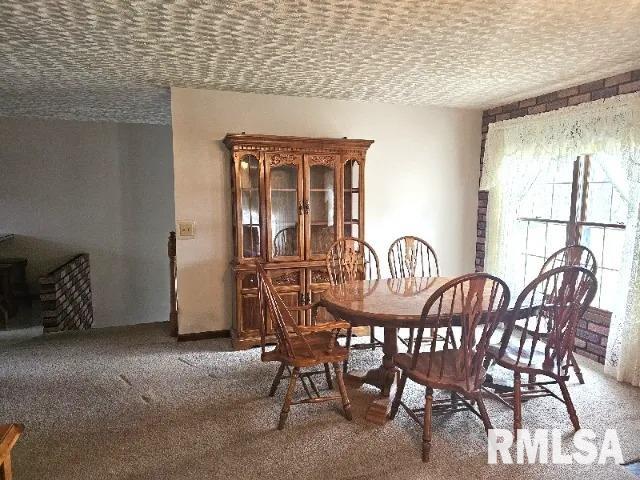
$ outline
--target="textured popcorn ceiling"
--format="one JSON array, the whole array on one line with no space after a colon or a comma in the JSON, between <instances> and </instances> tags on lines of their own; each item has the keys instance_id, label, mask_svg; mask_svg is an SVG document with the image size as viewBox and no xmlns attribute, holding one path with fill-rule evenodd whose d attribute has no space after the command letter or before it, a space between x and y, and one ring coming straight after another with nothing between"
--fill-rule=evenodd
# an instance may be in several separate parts
<instances>
[{"instance_id":1,"label":"textured popcorn ceiling","mask_svg":"<svg viewBox=\"0 0 640 480\"><path fill-rule=\"evenodd\" d=\"M126 115L160 118L168 115L168 94L157 88L174 86L426 105L486 107L550 91L640 67L640 0L522 0L518 1L464 0L409 1L393 0L210 1L184 0L170 1L0 0L0 93L6 100L0 112L39 110L55 115L73 111L90 116L111 109L111 116ZM102 95L107 99L102 106L89 101Z\"/></svg>"}]
</instances>

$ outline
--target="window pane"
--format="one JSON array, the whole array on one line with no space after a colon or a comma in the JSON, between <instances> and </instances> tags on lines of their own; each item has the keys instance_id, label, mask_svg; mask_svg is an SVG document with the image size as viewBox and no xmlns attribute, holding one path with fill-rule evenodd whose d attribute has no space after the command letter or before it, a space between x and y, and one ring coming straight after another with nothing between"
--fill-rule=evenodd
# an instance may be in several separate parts
<instances>
[{"instance_id":1,"label":"window pane","mask_svg":"<svg viewBox=\"0 0 640 480\"><path fill-rule=\"evenodd\" d=\"M594 254L598 265L602 265L603 249L603 234L604 230L600 227L583 227L582 232L581 244L589 248Z\"/></svg>"},{"instance_id":2,"label":"window pane","mask_svg":"<svg viewBox=\"0 0 640 480\"><path fill-rule=\"evenodd\" d=\"M550 184L543 184L538 187L535 185L532 189L532 194L533 198L531 210L532 212L532 217L543 218L551 218L552 208L552 194L553 186Z\"/></svg>"},{"instance_id":3,"label":"window pane","mask_svg":"<svg viewBox=\"0 0 640 480\"><path fill-rule=\"evenodd\" d=\"M611 223L619 223L624 224L627 220L628 207L626 203L621 196L614 187L611 206Z\"/></svg>"},{"instance_id":4,"label":"window pane","mask_svg":"<svg viewBox=\"0 0 640 480\"><path fill-rule=\"evenodd\" d=\"M545 260L542 258L530 255L527 255L526 259L525 282L528 283L537 277L540 273L540 271Z\"/></svg>"},{"instance_id":5,"label":"window pane","mask_svg":"<svg viewBox=\"0 0 640 480\"><path fill-rule=\"evenodd\" d=\"M553 185L553 189L552 210L550 218L558 220L568 220L570 215L571 197L572 184L557 184Z\"/></svg>"},{"instance_id":6,"label":"window pane","mask_svg":"<svg viewBox=\"0 0 640 480\"><path fill-rule=\"evenodd\" d=\"M566 247L566 225L558 224L548 224L547 239L546 257L548 257L555 252L562 248Z\"/></svg>"},{"instance_id":7,"label":"window pane","mask_svg":"<svg viewBox=\"0 0 640 480\"><path fill-rule=\"evenodd\" d=\"M514 248L516 248L517 252L522 254L526 253L526 249L527 247L526 242L528 229L528 225L532 222L524 221L519 221L514 229L514 238L513 236L514 243Z\"/></svg>"},{"instance_id":8,"label":"window pane","mask_svg":"<svg viewBox=\"0 0 640 480\"><path fill-rule=\"evenodd\" d=\"M546 231L546 224L542 223L535 222L531 222L529 228L528 238L527 243L527 253L536 255L541 257L545 257Z\"/></svg>"},{"instance_id":9,"label":"window pane","mask_svg":"<svg viewBox=\"0 0 640 480\"><path fill-rule=\"evenodd\" d=\"M571 184L573 180L573 176L574 162L572 161L566 161L568 162L556 163L556 168L552 171L550 176L553 182L562 182L566 183Z\"/></svg>"},{"instance_id":10,"label":"window pane","mask_svg":"<svg viewBox=\"0 0 640 480\"><path fill-rule=\"evenodd\" d=\"M624 240L625 230L613 228L607 228L605 232L603 257L601 266L604 268L608 268L616 270L619 270L621 266L622 255Z\"/></svg>"},{"instance_id":11,"label":"window pane","mask_svg":"<svg viewBox=\"0 0 640 480\"><path fill-rule=\"evenodd\" d=\"M601 279L599 283L600 297L600 308L610 311L614 308L615 304L617 288L617 283L619 275L617 271L614 270L602 269L600 274Z\"/></svg>"},{"instance_id":12,"label":"window pane","mask_svg":"<svg viewBox=\"0 0 640 480\"><path fill-rule=\"evenodd\" d=\"M590 183L588 191L586 217L588 221L607 223L609 223L611 218L610 212L613 186L609 183Z\"/></svg>"},{"instance_id":13,"label":"window pane","mask_svg":"<svg viewBox=\"0 0 640 480\"><path fill-rule=\"evenodd\" d=\"M589 182L609 182L609 179L597 161L590 161Z\"/></svg>"}]
</instances>

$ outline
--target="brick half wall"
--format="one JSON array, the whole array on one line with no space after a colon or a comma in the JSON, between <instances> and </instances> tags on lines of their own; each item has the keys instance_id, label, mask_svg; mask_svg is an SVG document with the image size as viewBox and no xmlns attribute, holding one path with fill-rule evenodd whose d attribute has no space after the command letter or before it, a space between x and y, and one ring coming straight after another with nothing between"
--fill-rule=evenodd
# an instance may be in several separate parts
<instances>
[{"instance_id":1,"label":"brick half wall","mask_svg":"<svg viewBox=\"0 0 640 480\"><path fill-rule=\"evenodd\" d=\"M490 123L556 110L565 107L624 94L640 92L640 70L635 70L610 77L496 107L483 112L480 162L482 171L486 138ZM580 323L576 338L576 351L599 362L604 363L611 313L597 309L591 308ZM485 247L486 237L486 216L489 199L488 191L479 191L478 196L477 236L476 247L475 269L478 273L484 270ZM512 292L513 296L520 292Z\"/></svg>"}]
</instances>

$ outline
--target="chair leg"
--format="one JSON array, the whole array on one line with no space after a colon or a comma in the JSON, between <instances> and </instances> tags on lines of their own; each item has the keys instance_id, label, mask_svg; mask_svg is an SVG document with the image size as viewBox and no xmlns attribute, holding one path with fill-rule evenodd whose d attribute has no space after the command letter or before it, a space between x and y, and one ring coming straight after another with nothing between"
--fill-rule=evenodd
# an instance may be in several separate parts
<instances>
[{"instance_id":1,"label":"chair leg","mask_svg":"<svg viewBox=\"0 0 640 480\"><path fill-rule=\"evenodd\" d=\"M342 402L345 416L347 420L351 421L352 419L351 407L346 388L344 384L343 373L338 362L333 364L336 376L336 381L342 398Z\"/></svg>"},{"instance_id":2,"label":"chair leg","mask_svg":"<svg viewBox=\"0 0 640 480\"><path fill-rule=\"evenodd\" d=\"M297 367L292 370L289 384L280 416L278 425L278 429L281 430L283 429L287 419L291 404L293 395L295 390L296 383L299 375L299 368Z\"/></svg>"},{"instance_id":3,"label":"chair leg","mask_svg":"<svg viewBox=\"0 0 640 480\"><path fill-rule=\"evenodd\" d=\"M522 427L522 417L521 386L521 374L518 372L514 372L514 438L517 438L517 433Z\"/></svg>"},{"instance_id":4,"label":"chair leg","mask_svg":"<svg viewBox=\"0 0 640 480\"><path fill-rule=\"evenodd\" d=\"M285 364L281 363L274 378L269 394L270 397L274 396L280 383L285 368Z\"/></svg>"},{"instance_id":5,"label":"chair leg","mask_svg":"<svg viewBox=\"0 0 640 480\"><path fill-rule=\"evenodd\" d=\"M558 384L560 387L563 397L569 416L574 428L576 431L580 429L579 421L571 398L565 382L563 379L558 379Z\"/></svg>"},{"instance_id":6,"label":"chair leg","mask_svg":"<svg viewBox=\"0 0 640 480\"><path fill-rule=\"evenodd\" d=\"M374 350L376 345L375 331L375 327L371 326L370 329L370 339L371 349Z\"/></svg>"},{"instance_id":7,"label":"chair leg","mask_svg":"<svg viewBox=\"0 0 640 480\"><path fill-rule=\"evenodd\" d=\"M450 398L452 406L455 408L457 408L458 404L458 397L456 393L452 391L450 394Z\"/></svg>"},{"instance_id":8,"label":"chair leg","mask_svg":"<svg viewBox=\"0 0 640 480\"><path fill-rule=\"evenodd\" d=\"M333 384L331 376L330 368L328 363L325 363L324 366L326 382L327 382L328 389L333 389Z\"/></svg>"},{"instance_id":9,"label":"chair leg","mask_svg":"<svg viewBox=\"0 0 640 480\"><path fill-rule=\"evenodd\" d=\"M584 384L584 378L578 363L575 357L573 352L569 352L569 359L568 359L572 368L573 368L576 375L580 384Z\"/></svg>"},{"instance_id":10,"label":"chair leg","mask_svg":"<svg viewBox=\"0 0 640 480\"><path fill-rule=\"evenodd\" d=\"M410 352L411 352L413 348L414 336L414 330L415 329L411 328L409 330L409 336L407 344L407 351Z\"/></svg>"},{"instance_id":11,"label":"chair leg","mask_svg":"<svg viewBox=\"0 0 640 480\"><path fill-rule=\"evenodd\" d=\"M346 338L346 342L345 346L348 351L350 350L351 341L352 337L352 327L347 330ZM343 362L343 372L347 374L348 368L348 356Z\"/></svg>"},{"instance_id":12,"label":"chair leg","mask_svg":"<svg viewBox=\"0 0 640 480\"><path fill-rule=\"evenodd\" d=\"M405 387L408 376L403 372L401 375L397 385L396 391L388 417L391 420L393 420L397 414L400 404L402 399L403 391Z\"/></svg>"},{"instance_id":13,"label":"chair leg","mask_svg":"<svg viewBox=\"0 0 640 480\"><path fill-rule=\"evenodd\" d=\"M493 364L493 358L486 356L483 362L483 368L487 373Z\"/></svg>"},{"instance_id":14,"label":"chair leg","mask_svg":"<svg viewBox=\"0 0 640 480\"><path fill-rule=\"evenodd\" d=\"M476 398L477 403L479 412L482 418L483 423L485 428L485 431L488 435L489 430L493 428L487 411L482 397L482 392Z\"/></svg>"},{"instance_id":15,"label":"chair leg","mask_svg":"<svg viewBox=\"0 0 640 480\"><path fill-rule=\"evenodd\" d=\"M424 424L422 442L423 442L422 449L422 461L425 463L429 461L432 431L432 411L433 393L433 389L427 386L425 393L425 405Z\"/></svg>"}]
</instances>

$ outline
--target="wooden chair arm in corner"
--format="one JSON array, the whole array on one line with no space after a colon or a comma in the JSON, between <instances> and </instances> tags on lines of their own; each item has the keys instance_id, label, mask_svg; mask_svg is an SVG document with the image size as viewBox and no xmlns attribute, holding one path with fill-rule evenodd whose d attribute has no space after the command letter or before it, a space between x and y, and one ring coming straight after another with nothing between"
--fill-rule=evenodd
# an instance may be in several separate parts
<instances>
[{"instance_id":1,"label":"wooden chair arm in corner","mask_svg":"<svg viewBox=\"0 0 640 480\"><path fill-rule=\"evenodd\" d=\"M339 330L343 329L347 330L352 327L348 322L344 321L335 321L322 323L306 326L299 326L298 328L300 332L304 334L311 333L326 331Z\"/></svg>"},{"instance_id":2,"label":"wooden chair arm in corner","mask_svg":"<svg viewBox=\"0 0 640 480\"><path fill-rule=\"evenodd\" d=\"M20 424L0 424L0 478L8 480L12 479L11 458L11 451L20 436L24 430L24 426Z\"/></svg>"},{"instance_id":3,"label":"wooden chair arm in corner","mask_svg":"<svg viewBox=\"0 0 640 480\"><path fill-rule=\"evenodd\" d=\"M288 307L289 312L294 312L311 310L311 314L312 320L311 318L312 326L316 324L318 313L318 309L320 305L318 301L313 303L304 305Z\"/></svg>"},{"instance_id":4,"label":"wooden chair arm in corner","mask_svg":"<svg viewBox=\"0 0 640 480\"><path fill-rule=\"evenodd\" d=\"M317 304L305 304L307 305L293 306L287 306L287 310L291 312L298 311L304 311L312 309Z\"/></svg>"}]
</instances>

